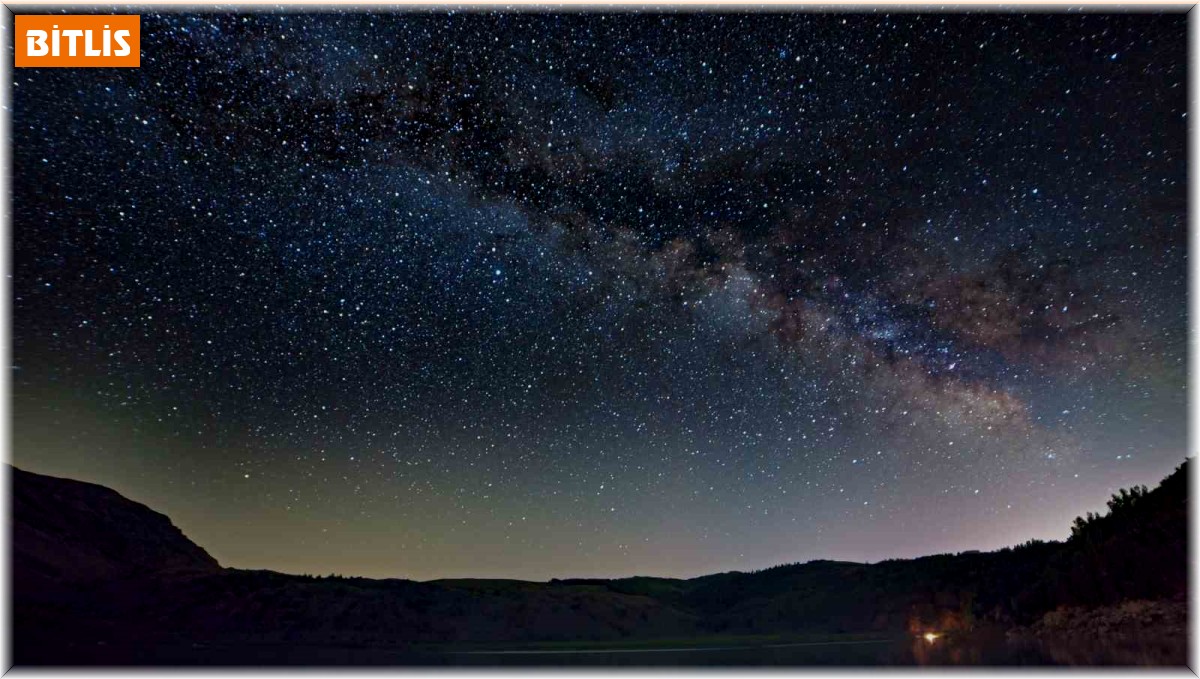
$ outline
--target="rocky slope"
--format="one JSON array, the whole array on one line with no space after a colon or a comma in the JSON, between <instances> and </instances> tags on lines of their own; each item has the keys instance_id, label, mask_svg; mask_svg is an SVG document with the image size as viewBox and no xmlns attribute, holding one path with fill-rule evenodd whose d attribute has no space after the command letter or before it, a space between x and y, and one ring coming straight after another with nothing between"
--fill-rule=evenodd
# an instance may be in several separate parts
<instances>
[{"instance_id":1,"label":"rocky slope","mask_svg":"<svg viewBox=\"0 0 1200 679\"><path fill-rule=\"evenodd\" d=\"M12 486L12 529L14 574L18 592L28 593L57 584L81 584L157 573L218 571L221 567L207 552L189 540L167 517L100 485L36 474L10 467Z\"/></svg>"}]
</instances>

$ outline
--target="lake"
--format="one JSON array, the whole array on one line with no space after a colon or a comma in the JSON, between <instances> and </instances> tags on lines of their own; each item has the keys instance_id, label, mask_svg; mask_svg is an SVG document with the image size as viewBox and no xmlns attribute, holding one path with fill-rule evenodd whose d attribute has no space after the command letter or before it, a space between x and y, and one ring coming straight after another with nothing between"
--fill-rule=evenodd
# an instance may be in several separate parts
<instances>
[{"instance_id":1,"label":"lake","mask_svg":"<svg viewBox=\"0 0 1200 679\"><path fill-rule=\"evenodd\" d=\"M328 646L246 645L160 646L131 649L109 647L73 648L56 659L69 664L252 666L258 665L369 666L570 666L577 667L716 666L999 666L1048 665L1185 666L1187 661L1186 641L1126 637L1107 637L1102 640L1010 640L998 633L939 638L932 642L919 638L829 640L745 645L665 645L661 647L528 649L524 648L457 649L445 647L418 650Z\"/></svg>"}]
</instances>

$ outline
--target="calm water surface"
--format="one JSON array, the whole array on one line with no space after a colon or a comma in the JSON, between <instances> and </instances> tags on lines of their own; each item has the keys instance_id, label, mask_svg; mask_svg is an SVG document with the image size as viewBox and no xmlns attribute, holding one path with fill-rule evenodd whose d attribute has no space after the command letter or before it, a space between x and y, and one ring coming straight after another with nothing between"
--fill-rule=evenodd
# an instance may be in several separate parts
<instances>
[{"instance_id":1,"label":"calm water surface","mask_svg":"<svg viewBox=\"0 0 1200 679\"><path fill-rule=\"evenodd\" d=\"M253 666L271 665L366 666L631 666L952 666L957 665L1008 666L1031 665L1134 665L1185 666L1187 661L1186 639L1106 638L1102 642L1079 640L1041 641L1012 641L999 634L978 634L932 641L906 638L874 641L857 640L684 648L574 649L536 650L425 650L420 652L398 649L270 645L254 646L199 646L128 649L107 648L75 649L69 664Z\"/></svg>"}]
</instances>

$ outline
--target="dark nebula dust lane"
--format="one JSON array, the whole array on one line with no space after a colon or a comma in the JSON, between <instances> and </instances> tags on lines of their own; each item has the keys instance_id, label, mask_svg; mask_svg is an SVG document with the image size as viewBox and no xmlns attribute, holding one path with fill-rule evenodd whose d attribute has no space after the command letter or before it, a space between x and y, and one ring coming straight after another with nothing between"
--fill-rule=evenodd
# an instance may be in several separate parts
<instances>
[{"instance_id":1,"label":"dark nebula dust lane","mask_svg":"<svg viewBox=\"0 0 1200 679\"><path fill-rule=\"evenodd\" d=\"M1184 14L468 14L143 14L141 69L18 69L13 86L13 461L22 468L107 484L166 513L225 565L391 577L688 575L820 558L876 560L1064 537L1074 516L1100 508L1115 487L1156 482L1186 456L1186 20Z\"/></svg>"}]
</instances>

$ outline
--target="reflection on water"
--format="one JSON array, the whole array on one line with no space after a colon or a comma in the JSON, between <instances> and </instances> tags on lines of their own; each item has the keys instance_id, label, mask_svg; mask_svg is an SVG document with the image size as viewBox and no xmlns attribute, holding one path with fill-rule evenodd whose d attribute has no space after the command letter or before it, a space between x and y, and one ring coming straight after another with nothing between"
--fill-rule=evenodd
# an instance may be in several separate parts
<instances>
[{"instance_id":1,"label":"reflection on water","mask_svg":"<svg viewBox=\"0 0 1200 679\"><path fill-rule=\"evenodd\" d=\"M877 641L854 640L761 645L750 647L662 648L595 650L420 651L361 647L262 645L227 645L150 646L134 649L103 645L62 649L52 658L25 658L20 664L143 665L334 666L714 666L861 666L964 665L987 666L1037 665L1125 665L1182 666L1187 663L1187 643L1183 634L1173 638L1106 637L1102 639L1009 640L1001 633L949 635L929 639L922 635Z\"/></svg>"},{"instance_id":2,"label":"reflection on water","mask_svg":"<svg viewBox=\"0 0 1200 679\"><path fill-rule=\"evenodd\" d=\"M999 632L915 639L907 646L907 652L892 656L891 663L907 665L1047 665L1185 665L1187 660L1187 646L1185 638L1170 640L1133 637L1108 637L1102 640L1080 638L1036 639L1031 638L1011 639Z\"/></svg>"},{"instance_id":3,"label":"reflection on water","mask_svg":"<svg viewBox=\"0 0 1200 679\"><path fill-rule=\"evenodd\" d=\"M1148 636L1112 637L1041 642L1040 647L1052 663L1063 665L1106 665L1187 666L1187 650L1188 645L1186 635L1181 634L1173 638Z\"/></svg>"},{"instance_id":4,"label":"reflection on water","mask_svg":"<svg viewBox=\"0 0 1200 679\"><path fill-rule=\"evenodd\" d=\"M800 666L963 665L990 666L1035 665L1133 665L1184 666L1187 661L1186 639L1150 640L1134 638L1107 638L1100 642L1093 640L1009 640L1002 633L955 636L939 636L932 640L922 636L895 641L865 642L835 642L815 644L787 644L741 648L695 649L663 649L623 652L607 651L537 653L492 653L456 654L437 663L476 665L664 666L683 665L745 666L750 665Z\"/></svg>"}]
</instances>

